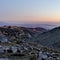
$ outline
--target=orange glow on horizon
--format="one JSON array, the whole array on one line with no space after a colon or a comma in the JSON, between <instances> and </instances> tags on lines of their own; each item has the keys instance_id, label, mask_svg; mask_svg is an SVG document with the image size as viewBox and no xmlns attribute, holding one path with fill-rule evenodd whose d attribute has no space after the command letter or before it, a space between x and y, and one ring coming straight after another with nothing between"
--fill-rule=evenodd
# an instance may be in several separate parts
<instances>
[{"instance_id":1,"label":"orange glow on horizon","mask_svg":"<svg viewBox=\"0 0 60 60\"><path fill-rule=\"evenodd\" d=\"M10 17L1 18L2 22L3 20L7 20L13 22L28 22L26 23L30 22L34 23L33 22L39 23L37 22L60 22L60 17L58 16L39 16L41 17L37 16L8 16Z\"/></svg>"}]
</instances>

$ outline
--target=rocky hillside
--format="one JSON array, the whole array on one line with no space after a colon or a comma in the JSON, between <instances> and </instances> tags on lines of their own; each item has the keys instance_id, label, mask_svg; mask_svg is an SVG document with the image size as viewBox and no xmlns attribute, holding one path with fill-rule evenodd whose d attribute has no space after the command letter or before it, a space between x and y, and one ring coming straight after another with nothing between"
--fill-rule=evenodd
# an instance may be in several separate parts
<instances>
[{"instance_id":1,"label":"rocky hillside","mask_svg":"<svg viewBox=\"0 0 60 60\"><path fill-rule=\"evenodd\" d=\"M52 60L54 60L54 56L56 60L59 56L60 58L60 52L57 51L53 49L51 49L45 46L49 46L49 47L53 45L54 47L55 45L55 47L59 45L60 47L60 42L59 44L57 40L54 41L54 40L49 41L51 40L48 41L48 40L44 40L44 38L49 38L50 40L51 36L52 38L56 36L55 35L59 36L57 35L60 34L59 31L60 28L56 28L52 30L47 32L47 30L43 28L38 28L40 27L36 28L28 28L24 27L10 26L3 26L5 27L0 27L0 57L4 57L17 56L30 56L30 58L33 58L34 56L40 59L41 58L45 59L43 60L49 59L47 60L51 59L49 58L52 57ZM34 38L34 42L33 40ZM53 43L55 44L52 44Z\"/></svg>"},{"instance_id":2,"label":"rocky hillside","mask_svg":"<svg viewBox=\"0 0 60 60\"><path fill-rule=\"evenodd\" d=\"M11 26L13 27L9 26L3 26L5 27L0 27L0 34L1 34L5 35L8 39L10 41L20 40L26 38L30 38L31 37L31 33L30 35L29 30L28 32L25 28L21 27Z\"/></svg>"},{"instance_id":3,"label":"rocky hillside","mask_svg":"<svg viewBox=\"0 0 60 60\"><path fill-rule=\"evenodd\" d=\"M38 28L40 27L36 28L29 28L23 27L11 26L2 26L4 27L0 27L0 34L6 35L4 36L8 38L7 39L11 42L23 40L27 40L33 37L33 38L39 34L43 33L43 32L47 31L47 30L43 28Z\"/></svg>"},{"instance_id":4,"label":"rocky hillside","mask_svg":"<svg viewBox=\"0 0 60 60\"><path fill-rule=\"evenodd\" d=\"M56 27L58 28L55 28L47 32L40 34L36 37L35 41L45 46L47 46L51 48L53 48L60 51L60 27Z\"/></svg>"}]
</instances>

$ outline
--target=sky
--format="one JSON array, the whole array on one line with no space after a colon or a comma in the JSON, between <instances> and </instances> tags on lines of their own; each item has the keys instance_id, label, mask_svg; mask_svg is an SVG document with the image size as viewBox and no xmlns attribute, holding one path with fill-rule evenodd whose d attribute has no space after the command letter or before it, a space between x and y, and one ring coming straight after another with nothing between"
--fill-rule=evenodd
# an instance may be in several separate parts
<instances>
[{"instance_id":1,"label":"sky","mask_svg":"<svg viewBox=\"0 0 60 60\"><path fill-rule=\"evenodd\" d=\"M57 23L55 22L60 22L60 0L0 0L0 21L5 22L9 22L13 23L11 22L20 23L18 22L23 23L35 23L48 22L53 22Z\"/></svg>"}]
</instances>

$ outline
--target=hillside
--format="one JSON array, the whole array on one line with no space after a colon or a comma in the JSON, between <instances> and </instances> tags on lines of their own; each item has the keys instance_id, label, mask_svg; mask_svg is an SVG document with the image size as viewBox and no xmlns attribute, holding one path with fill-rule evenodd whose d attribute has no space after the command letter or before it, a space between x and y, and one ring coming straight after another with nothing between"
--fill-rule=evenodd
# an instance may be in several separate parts
<instances>
[{"instance_id":1,"label":"hillside","mask_svg":"<svg viewBox=\"0 0 60 60\"><path fill-rule=\"evenodd\" d=\"M47 59L49 59L49 57L53 57L51 58L57 57L54 59L58 59L56 58L60 57L60 52L53 49L51 49L45 46L48 46L46 45L51 46L52 41L48 42L48 40L46 41L42 40L44 36L44 38L48 37L49 36L45 36L48 35L49 32L53 37L55 33L52 35L51 33L56 31L60 29L59 27L59 29L57 28L52 30L48 32L47 31L46 29L38 27L39 28L28 28L24 27L10 26L2 26L4 27L0 27L0 57L6 57L19 56L23 56L21 57L26 56L26 57L29 56L30 58L34 56L39 57L39 56L44 57L42 56L47 56ZM52 45L56 47L57 46L59 45L60 47L60 42L59 44L57 40L55 43L55 44ZM32 41L34 40L38 41L36 42ZM58 55L53 55L53 53L56 54ZM40 42L40 38L41 36L41 40ZM45 33L46 35L44 35ZM37 37L38 35L38 39ZM57 35L57 32L56 33ZM53 42L54 44L54 41ZM51 45L48 45L49 44ZM55 45L56 43L56 46Z\"/></svg>"},{"instance_id":2,"label":"hillside","mask_svg":"<svg viewBox=\"0 0 60 60\"><path fill-rule=\"evenodd\" d=\"M38 35L39 32L39 34L44 32L47 31L46 29L42 28L38 27L40 28L28 28L24 27L12 26L2 26L4 27L0 27L0 34L1 34L5 35L8 39L8 40L12 42L13 40L13 42L17 40L19 41L22 40L27 40L33 37Z\"/></svg>"},{"instance_id":3,"label":"hillside","mask_svg":"<svg viewBox=\"0 0 60 60\"><path fill-rule=\"evenodd\" d=\"M60 51L60 27L56 27L58 28L55 28L47 32L40 34L36 37L35 41L45 46L47 46L51 48L53 48Z\"/></svg>"},{"instance_id":4,"label":"hillside","mask_svg":"<svg viewBox=\"0 0 60 60\"><path fill-rule=\"evenodd\" d=\"M40 34L44 32L49 31L47 29L39 27L35 27L37 28L27 28L28 31L33 34L34 37L38 36L38 34Z\"/></svg>"}]
</instances>

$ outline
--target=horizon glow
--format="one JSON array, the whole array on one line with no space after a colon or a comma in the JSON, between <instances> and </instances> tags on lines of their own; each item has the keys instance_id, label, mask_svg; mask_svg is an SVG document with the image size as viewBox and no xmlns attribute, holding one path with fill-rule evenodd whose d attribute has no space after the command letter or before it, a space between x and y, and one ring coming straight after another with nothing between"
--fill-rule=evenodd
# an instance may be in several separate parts
<instances>
[{"instance_id":1,"label":"horizon glow","mask_svg":"<svg viewBox=\"0 0 60 60\"><path fill-rule=\"evenodd\" d=\"M19 23L17 22L26 23L38 23L41 22L39 23L44 22L60 22L60 7L59 9L60 5L60 0L0 0L0 21L5 22L12 22Z\"/></svg>"}]
</instances>

